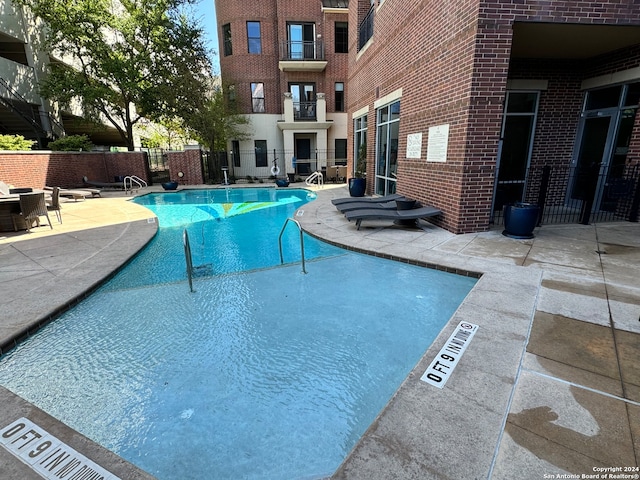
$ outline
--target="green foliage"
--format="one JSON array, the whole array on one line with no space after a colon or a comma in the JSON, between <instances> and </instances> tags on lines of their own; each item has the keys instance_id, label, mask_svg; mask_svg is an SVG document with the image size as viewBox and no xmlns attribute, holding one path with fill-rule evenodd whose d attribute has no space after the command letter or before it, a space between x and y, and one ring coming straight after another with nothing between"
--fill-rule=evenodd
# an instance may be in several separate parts
<instances>
[{"instance_id":1,"label":"green foliage","mask_svg":"<svg viewBox=\"0 0 640 480\"><path fill-rule=\"evenodd\" d=\"M158 119L188 116L201 105L208 89L211 67L201 25L183 13L183 7L193 0L68 0L14 0L14 3L25 5L48 25L44 48L62 62L52 62L45 80L40 86L43 95L59 103L64 110L78 100L83 108L83 113L97 121L105 119L117 129L130 150L133 149L133 128L143 117L153 121Z\"/></svg>"},{"instance_id":2,"label":"green foliage","mask_svg":"<svg viewBox=\"0 0 640 480\"><path fill-rule=\"evenodd\" d=\"M30 140L26 140L23 136L19 135L0 135L0 150L23 151L27 150L31 150L32 146L37 142Z\"/></svg>"},{"instance_id":3,"label":"green foliage","mask_svg":"<svg viewBox=\"0 0 640 480\"><path fill-rule=\"evenodd\" d=\"M212 151L227 151L227 140L232 139L243 140L249 138L244 127L249 124L248 117L238 114L234 104L226 101L223 88L215 88L202 104L195 109L189 117L185 118L185 124L190 134L202 144Z\"/></svg>"},{"instance_id":4,"label":"green foliage","mask_svg":"<svg viewBox=\"0 0 640 480\"><path fill-rule=\"evenodd\" d=\"M362 143L358 149L358 153L356 161L355 172L354 171L355 178L363 178L366 176L367 160L367 147L366 143Z\"/></svg>"},{"instance_id":5,"label":"green foliage","mask_svg":"<svg viewBox=\"0 0 640 480\"><path fill-rule=\"evenodd\" d=\"M93 148L93 144L87 135L72 135L63 137L48 144L48 148L53 151L91 151Z\"/></svg>"}]
</instances>

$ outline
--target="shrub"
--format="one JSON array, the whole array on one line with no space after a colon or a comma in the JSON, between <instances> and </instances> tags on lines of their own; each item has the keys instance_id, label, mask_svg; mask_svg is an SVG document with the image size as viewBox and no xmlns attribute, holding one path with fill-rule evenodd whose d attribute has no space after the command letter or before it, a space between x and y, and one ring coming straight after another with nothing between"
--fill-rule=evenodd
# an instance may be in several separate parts
<instances>
[{"instance_id":1,"label":"shrub","mask_svg":"<svg viewBox=\"0 0 640 480\"><path fill-rule=\"evenodd\" d=\"M27 140L21 135L0 135L0 150L7 150L18 151L31 150L32 146L37 142L31 140Z\"/></svg>"},{"instance_id":2,"label":"shrub","mask_svg":"<svg viewBox=\"0 0 640 480\"><path fill-rule=\"evenodd\" d=\"M48 147L53 151L90 151L93 149L93 145L87 135L69 135L49 143Z\"/></svg>"}]
</instances>

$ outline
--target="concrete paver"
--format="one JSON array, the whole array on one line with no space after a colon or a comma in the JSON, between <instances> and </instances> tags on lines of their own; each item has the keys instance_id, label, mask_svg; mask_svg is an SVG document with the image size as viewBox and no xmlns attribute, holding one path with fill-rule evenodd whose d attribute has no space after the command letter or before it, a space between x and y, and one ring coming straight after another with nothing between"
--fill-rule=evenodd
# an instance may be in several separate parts
<instances>
[{"instance_id":1,"label":"concrete paver","mask_svg":"<svg viewBox=\"0 0 640 480\"><path fill-rule=\"evenodd\" d=\"M640 350L640 225L626 222L608 224L543 226L532 240L515 240L502 236L500 230L457 236L422 221L416 229L391 226L388 222L368 222L358 231L329 203L332 198L348 196L346 187L315 189L319 198L298 210L296 218L307 233L346 248L460 273L480 276L476 286L333 477L338 479L535 478L562 473L592 474L594 467L637 466L640 441L640 381L636 364ZM0 345L11 346L13 336L20 336L78 299L136 253L156 233L157 226L152 213L117 194L63 205L63 225L35 229L33 234L0 234L0 280L1 288ZM0 427L23 415L43 423L43 427L69 438L75 448L123 478L143 478L147 475L87 440L1 387L1 404L11 406L0 411ZM439 389L420 380L421 375L461 321L480 326L444 389ZM40 478L0 447L0 478ZM39 301L30 300L37 293Z\"/></svg>"}]
</instances>

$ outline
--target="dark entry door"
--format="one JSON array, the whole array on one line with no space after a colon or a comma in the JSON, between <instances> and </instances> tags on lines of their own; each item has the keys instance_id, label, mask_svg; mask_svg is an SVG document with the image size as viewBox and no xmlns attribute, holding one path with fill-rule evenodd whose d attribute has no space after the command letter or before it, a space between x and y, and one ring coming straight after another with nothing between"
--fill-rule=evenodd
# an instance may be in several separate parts
<instances>
[{"instance_id":1,"label":"dark entry door","mask_svg":"<svg viewBox=\"0 0 640 480\"><path fill-rule=\"evenodd\" d=\"M598 184L601 165L607 164L607 156L611 140L612 115L601 115L585 118L583 122L581 140L577 158L575 162L575 169L570 198L574 200L594 201L594 208L598 209L595 195L598 190Z\"/></svg>"},{"instance_id":2,"label":"dark entry door","mask_svg":"<svg viewBox=\"0 0 640 480\"><path fill-rule=\"evenodd\" d=\"M307 138L296 138L295 142L296 146L296 157L297 161L296 166L296 173L304 175L311 173L310 165L311 153L311 139Z\"/></svg>"}]
</instances>

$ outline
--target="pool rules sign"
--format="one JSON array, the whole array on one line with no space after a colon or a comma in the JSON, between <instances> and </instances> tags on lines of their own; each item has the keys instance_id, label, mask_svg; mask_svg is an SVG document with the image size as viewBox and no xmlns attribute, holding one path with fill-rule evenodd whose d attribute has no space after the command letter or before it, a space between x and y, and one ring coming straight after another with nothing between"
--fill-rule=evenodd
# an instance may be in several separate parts
<instances>
[{"instance_id":1,"label":"pool rules sign","mask_svg":"<svg viewBox=\"0 0 640 480\"><path fill-rule=\"evenodd\" d=\"M443 388L455 368L478 328L479 326L465 322L460 322L450 337L426 370L420 380L439 388Z\"/></svg>"}]
</instances>

